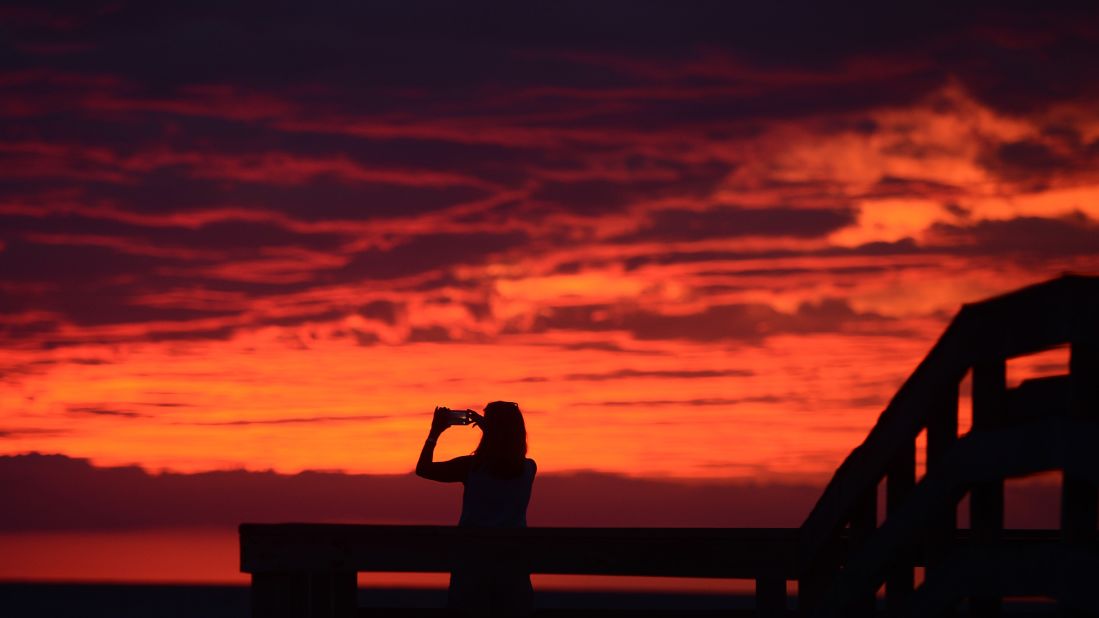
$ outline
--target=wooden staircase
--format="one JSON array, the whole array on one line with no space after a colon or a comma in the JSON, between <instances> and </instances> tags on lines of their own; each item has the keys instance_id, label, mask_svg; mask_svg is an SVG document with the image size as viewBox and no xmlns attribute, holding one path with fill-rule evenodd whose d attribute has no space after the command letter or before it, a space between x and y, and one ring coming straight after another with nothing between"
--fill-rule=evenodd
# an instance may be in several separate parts
<instances>
[{"instance_id":1,"label":"wooden staircase","mask_svg":"<svg viewBox=\"0 0 1099 618\"><path fill-rule=\"evenodd\" d=\"M1099 277L1067 276L964 307L884 411L864 442L845 459L802 527L799 542L799 613L814 616L857 616L875 612L875 592L884 584L886 612L892 616L939 615L965 597L974 616L997 616L1003 596L1039 594L1056 598L1066 611L1099 612L1092 590L1075 584L1099 580L1096 549L1097 489L1099 482L1099 296ZM1052 538L1038 545L1004 537L1004 480L1050 470L1062 471L1061 525ZM1010 389L1006 385L1007 360L1060 346L1070 346L1069 374L1032 380ZM959 383L972 373L972 429L964 436L958 436ZM971 537L965 549L957 547L956 507L964 496L969 496ZM916 481L916 439L926 430L926 475ZM924 584L915 591L915 566L925 566ZM885 491L883 522L878 525L878 491ZM851 538L844 552L836 550L842 534Z\"/></svg>"}]
</instances>

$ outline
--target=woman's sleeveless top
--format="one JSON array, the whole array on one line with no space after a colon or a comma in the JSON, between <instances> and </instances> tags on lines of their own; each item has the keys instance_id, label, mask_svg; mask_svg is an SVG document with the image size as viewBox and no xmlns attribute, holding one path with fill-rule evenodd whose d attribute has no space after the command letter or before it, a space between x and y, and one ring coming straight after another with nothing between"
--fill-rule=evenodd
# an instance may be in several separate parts
<instances>
[{"instance_id":1,"label":"woman's sleeveless top","mask_svg":"<svg viewBox=\"0 0 1099 618\"><path fill-rule=\"evenodd\" d=\"M464 483L462 510L459 526L476 527L525 528L526 524L526 513L536 469L536 463L529 458L524 461L523 472L515 478L505 479L495 478L475 463Z\"/></svg>"}]
</instances>

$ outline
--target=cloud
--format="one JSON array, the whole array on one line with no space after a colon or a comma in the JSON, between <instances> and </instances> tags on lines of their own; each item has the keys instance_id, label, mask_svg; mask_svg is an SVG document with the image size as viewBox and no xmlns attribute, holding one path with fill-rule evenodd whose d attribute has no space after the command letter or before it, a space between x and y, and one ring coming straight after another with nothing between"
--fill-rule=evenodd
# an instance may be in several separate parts
<instances>
[{"instance_id":1,"label":"cloud","mask_svg":"<svg viewBox=\"0 0 1099 618\"><path fill-rule=\"evenodd\" d=\"M889 5L861 2L824 8L806 1L780 7L749 5L606 2L596 7L570 1L521 10L499 1L474 7L405 5L335 7L319 13L293 7L265 8L266 29L254 31L244 9L239 13L205 5L173 7L133 5L76 20L80 27L48 29L28 22L10 24L11 65L53 69L52 85L80 86L84 81L59 77L81 71L96 77L112 71L127 88L98 100L100 113L169 116L192 114L254 122L284 116L328 98L320 110L329 115L352 112L404 121L408 112L437 118L451 113L470 125L487 114L535 115L562 107L562 92L578 91L587 94L586 107L604 111L599 123L626 119L663 125L752 114L773 116L856 109L914 101L951 76L983 100L1018 114L1057 101L1081 101L1094 92L1095 16L1082 5L1047 3L1041 7ZM686 96L688 105L664 107L665 100L651 95L654 85L670 90L725 84L741 95L734 103L712 96ZM542 88L544 103L519 105L501 85L520 92ZM623 106L593 90L640 92ZM73 8L48 10L55 22L73 23ZM65 45L72 52L51 56L34 51ZM388 62L347 64L342 58L382 58ZM144 104L108 105L120 96ZM275 89L286 91L283 97L256 96ZM340 84L340 96L332 97L330 84ZM62 105L65 97L41 98ZM813 79L826 72L832 80Z\"/></svg>"},{"instance_id":2,"label":"cloud","mask_svg":"<svg viewBox=\"0 0 1099 618\"><path fill-rule=\"evenodd\" d=\"M802 303L794 313L783 312L763 304L741 304L713 305L692 313L666 314L629 307L607 306L581 306L557 307L539 316L532 330L626 331L638 340L685 340L701 342L738 341L753 343L772 335L835 332L862 333L889 332L894 334L898 332L893 320L879 314L856 312L844 299L826 298L819 301Z\"/></svg>"},{"instance_id":3,"label":"cloud","mask_svg":"<svg viewBox=\"0 0 1099 618\"><path fill-rule=\"evenodd\" d=\"M1020 140L999 144L995 149L987 163L1009 177L1024 172L1043 175L1069 168L1074 163L1073 159L1055 151L1043 143L1031 140Z\"/></svg>"},{"instance_id":4,"label":"cloud","mask_svg":"<svg viewBox=\"0 0 1099 618\"><path fill-rule=\"evenodd\" d=\"M369 331L362 331L354 328L351 333L358 345L366 347L375 345L381 342L381 337L376 333Z\"/></svg>"},{"instance_id":5,"label":"cloud","mask_svg":"<svg viewBox=\"0 0 1099 618\"><path fill-rule=\"evenodd\" d=\"M922 246L915 238L907 237L893 241L873 241L849 247L837 246L805 250L781 248L753 251L745 250L683 249L664 251L659 253L635 255L623 259L622 264L628 270L636 270L648 266L689 265L711 263L749 262L756 260L802 259L807 258L818 260L822 268L812 269L814 273L821 270L830 271L826 258L849 257L878 257L923 254L931 255L950 252L946 246ZM745 269L748 275L755 273L772 274L782 274L780 269ZM803 272L809 269L800 266Z\"/></svg>"},{"instance_id":6,"label":"cloud","mask_svg":"<svg viewBox=\"0 0 1099 618\"><path fill-rule=\"evenodd\" d=\"M451 341L452 339L450 332L444 327L435 325L437 326L415 327L411 329L407 339L408 343L439 343Z\"/></svg>"},{"instance_id":7,"label":"cloud","mask_svg":"<svg viewBox=\"0 0 1099 618\"><path fill-rule=\"evenodd\" d=\"M380 321L391 325L395 323L399 314L403 309L402 305L391 301L383 300L371 301L359 307L358 313L364 317Z\"/></svg>"},{"instance_id":8,"label":"cloud","mask_svg":"<svg viewBox=\"0 0 1099 618\"><path fill-rule=\"evenodd\" d=\"M78 414L100 416L128 418L143 418L149 416L137 412L98 406L70 406L66 408L69 413Z\"/></svg>"},{"instance_id":9,"label":"cloud","mask_svg":"<svg viewBox=\"0 0 1099 618\"><path fill-rule=\"evenodd\" d=\"M1080 211L1060 217L1017 217L1009 219L984 219L963 224L936 223L929 229L928 236L932 243L949 246L954 252L1004 256L1014 255L1026 258L1051 258L1081 255L1091 255L1099 253L1099 224Z\"/></svg>"},{"instance_id":10,"label":"cloud","mask_svg":"<svg viewBox=\"0 0 1099 618\"><path fill-rule=\"evenodd\" d=\"M6 96L0 113L19 122L0 123L0 261L21 265L0 270L5 281L56 285L54 292L4 294L0 306L53 312L77 327L225 318L220 324L156 328L156 337L220 337L242 326L254 302L361 283L393 291L394 279L444 277L453 266L481 266L505 255L586 252L626 265L688 263L722 259L764 259L780 253L748 249L647 256L584 243L592 238L613 239L615 245L745 239L826 240L831 233L856 225L859 200L918 195L962 204L969 186L927 162L959 145L922 141L915 127L933 124L910 115L927 111L941 120L975 115L958 101L1012 112L1039 130L1005 136L979 126L977 165L1000 178L1039 184L1088 176L1097 149L1084 113L1068 109L1094 91L1095 16L1070 6L912 8L861 3L825 9L807 2L784 8L708 3L699 6L559 3L523 10L492 1L478 6L344 6L318 13L292 7L263 7L267 27L257 32L242 12L202 4L175 7L126 5L107 12L24 4L8 27L11 49L0 69ZM179 291L239 292L231 302L184 306ZM24 338L52 327L7 327L8 336ZM387 62L348 64L346 58L387 58ZM797 146L821 142L830 147L811 152ZM891 160L903 146L911 159ZM865 149L881 148L867 165Z\"/></svg>"},{"instance_id":11,"label":"cloud","mask_svg":"<svg viewBox=\"0 0 1099 618\"><path fill-rule=\"evenodd\" d=\"M150 329L116 337L136 337L154 341L185 338L225 338L238 329L271 325L286 326L319 321L331 321L356 313L392 324L398 315L397 305L375 300L361 306L323 308L281 309L279 315L255 311L252 302L266 298L279 298L317 288L440 273L459 266L477 265L524 245L527 236L519 232L433 233L396 239L390 247L348 251L343 259L311 262L312 253L276 253L289 245L264 246L264 242L281 243L332 242L334 235L297 235L277 226L239 222L216 222L195 230L155 228L134 233L129 225L98 221L100 231L112 234L92 237L75 232L85 221L80 219L64 224L73 228L73 236L58 240L13 238L0 249L0 278L27 287L0 289L1 314L29 311L52 314L58 322L47 319L4 326L9 338L39 338L57 345L80 339L62 340L51 335L61 321L87 328L149 324ZM134 238L154 251L135 260ZM234 257L257 256L254 263L233 262ZM169 251L173 244L186 250L179 254ZM266 279L265 263L275 265Z\"/></svg>"},{"instance_id":12,"label":"cloud","mask_svg":"<svg viewBox=\"0 0 1099 618\"><path fill-rule=\"evenodd\" d=\"M990 145L979 159L979 163L1002 180L1027 187L1031 190L1041 190L1056 178L1069 177L1080 174L1090 174L1099 160L1099 138L1086 143L1074 128L1047 130L1043 139L1029 138Z\"/></svg>"},{"instance_id":13,"label":"cloud","mask_svg":"<svg viewBox=\"0 0 1099 618\"><path fill-rule=\"evenodd\" d=\"M954 184L921 178L911 178L889 175L884 175L864 194L864 198L908 198L914 195L933 197L940 199L950 199L964 193L963 187Z\"/></svg>"},{"instance_id":14,"label":"cloud","mask_svg":"<svg viewBox=\"0 0 1099 618\"><path fill-rule=\"evenodd\" d=\"M60 362L70 363L80 365L94 366L111 364L113 361L97 358L84 358L78 357L76 358L71 358L65 359ZM160 405L167 405L165 404L157 404Z\"/></svg>"},{"instance_id":15,"label":"cloud","mask_svg":"<svg viewBox=\"0 0 1099 618\"><path fill-rule=\"evenodd\" d=\"M717 205L703 211L681 210L659 210L650 214L648 222L636 231L617 238L621 242L644 241L676 242L752 236L769 236L810 238L821 237L855 222L855 213L849 209L802 209L779 206L764 208L746 208L730 205Z\"/></svg>"},{"instance_id":16,"label":"cloud","mask_svg":"<svg viewBox=\"0 0 1099 618\"><path fill-rule=\"evenodd\" d=\"M789 400L771 396L761 396L759 397L733 398L705 398L683 399L635 400L621 400L578 402L574 405L614 407L625 407L636 408L656 406L685 406L696 407L719 406L733 406L748 403L781 403Z\"/></svg>"},{"instance_id":17,"label":"cloud","mask_svg":"<svg viewBox=\"0 0 1099 618\"><path fill-rule=\"evenodd\" d=\"M0 532L20 532L58 530L125 530L186 527L235 526L240 523L293 521L425 524L450 525L457 521L460 505L460 484L437 484L409 475L354 475L335 472L305 472L293 475L235 470L186 474L172 473L152 474L137 467L94 467L86 460L57 455L0 456L0 486L6 487L7 508L0 510ZM639 526L796 527L805 519L823 488L805 484L762 484L637 478L579 470L573 473L542 474L536 479L528 519L535 526ZM1029 484L1023 487L1009 484L1009 493L1046 508L1008 509L1009 525L1020 527L1056 521L1057 486Z\"/></svg>"},{"instance_id":18,"label":"cloud","mask_svg":"<svg viewBox=\"0 0 1099 618\"><path fill-rule=\"evenodd\" d=\"M338 521L451 524L457 520L461 485L440 485L409 475L380 476L317 472L284 475L267 472L224 471L190 474L151 474L137 467L97 468L85 461L57 455L0 456L0 483L10 491L11 507L0 513L0 530L8 532L39 530L120 530L162 527L234 526L242 522L313 521ZM543 474L537 479L528 518L533 525L798 525L814 501L820 488L800 485L778 486L640 479L590 472Z\"/></svg>"},{"instance_id":19,"label":"cloud","mask_svg":"<svg viewBox=\"0 0 1099 618\"><path fill-rule=\"evenodd\" d=\"M0 439L11 439L32 438L38 436L57 436L66 434L71 432L69 430L49 428L31 428L27 427L15 428L4 428L0 427Z\"/></svg>"},{"instance_id":20,"label":"cloud","mask_svg":"<svg viewBox=\"0 0 1099 618\"><path fill-rule=\"evenodd\" d=\"M139 213L189 212L214 209L226 205L259 213L279 213L305 222L329 220L375 221L443 211L453 207L492 197L494 192L484 187L440 184L416 180L431 175L431 171L407 174L406 183L390 183L367 180L351 181L320 173L300 177L291 185L282 180L286 173L276 169L258 169L231 175L231 171L221 171L222 177L198 176L184 166L169 166L144 170L119 170L115 164L100 164L92 171L66 160L62 163L49 161L49 169L31 161L33 153L9 154L6 159L20 162L25 168L10 167L6 176L21 178L20 185L3 192L10 194L16 187L25 196L67 189L93 195L100 200L108 201L124 211Z\"/></svg>"},{"instance_id":21,"label":"cloud","mask_svg":"<svg viewBox=\"0 0 1099 618\"><path fill-rule=\"evenodd\" d=\"M582 179L565 181L557 180L542 181L530 197L535 203L551 205L555 209L591 216L619 211L637 203L670 198L707 198L731 171L730 164L714 161L694 166L673 165L657 161L647 175L644 170L629 170L630 179ZM638 161L631 159L627 164L627 169L632 165L641 165ZM655 173L656 178L645 177Z\"/></svg>"},{"instance_id":22,"label":"cloud","mask_svg":"<svg viewBox=\"0 0 1099 618\"><path fill-rule=\"evenodd\" d=\"M183 423L185 424L203 426L231 426L264 425L305 424L321 424L360 421L367 421L382 420L390 417L386 415L347 415L345 416L326 416L298 417L267 419L247 419L223 421L206 421L202 422L194 421Z\"/></svg>"},{"instance_id":23,"label":"cloud","mask_svg":"<svg viewBox=\"0 0 1099 618\"><path fill-rule=\"evenodd\" d=\"M1033 113L1056 103L1083 101L1096 95L1099 69L1085 59L1096 53L1097 44L1093 33L1097 17L1082 5L1064 3L1038 16L1040 22L1028 21L1025 10L1007 12L992 19L969 40L956 43L941 53L942 61L950 64L967 88L986 104L1014 115Z\"/></svg>"},{"instance_id":24,"label":"cloud","mask_svg":"<svg viewBox=\"0 0 1099 618\"><path fill-rule=\"evenodd\" d=\"M563 379L581 381L601 381L640 378L665 378L688 379L700 379L724 377L748 377L756 374L752 370L742 369L710 370L649 370L622 369L614 371L599 373L575 373L565 375Z\"/></svg>"},{"instance_id":25,"label":"cloud","mask_svg":"<svg viewBox=\"0 0 1099 618\"><path fill-rule=\"evenodd\" d=\"M436 270L444 270L457 265L475 265L514 249L521 248L527 241L526 234L508 231L499 233L487 232L463 234L453 233L434 233L415 236L390 249L369 249L351 255L347 264L337 269L330 275L322 278L336 278L343 281L369 279L388 279L420 274Z\"/></svg>"}]
</instances>

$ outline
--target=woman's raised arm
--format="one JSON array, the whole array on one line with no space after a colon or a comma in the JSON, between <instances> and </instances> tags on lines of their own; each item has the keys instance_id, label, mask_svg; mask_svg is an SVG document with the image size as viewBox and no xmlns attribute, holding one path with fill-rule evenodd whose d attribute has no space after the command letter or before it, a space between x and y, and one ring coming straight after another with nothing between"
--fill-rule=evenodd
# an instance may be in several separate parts
<instances>
[{"instance_id":1,"label":"woman's raised arm","mask_svg":"<svg viewBox=\"0 0 1099 618\"><path fill-rule=\"evenodd\" d=\"M437 407L434 413L431 428L421 451L416 468L416 474L421 477L440 482L461 482L466 480L471 465L472 457L464 456L441 462L433 462L434 449L440 435L450 426L441 408Z\"/></svg>"}]
</instances>

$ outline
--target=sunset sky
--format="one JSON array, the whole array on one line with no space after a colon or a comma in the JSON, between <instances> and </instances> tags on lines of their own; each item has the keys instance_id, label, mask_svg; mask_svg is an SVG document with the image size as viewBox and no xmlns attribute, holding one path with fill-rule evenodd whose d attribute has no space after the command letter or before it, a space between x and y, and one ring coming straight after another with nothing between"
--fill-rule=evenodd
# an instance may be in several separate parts
<instances>
[{"instance_id":1,"label":"sunset sky","mask_svg":"<svg viewBox=\"0 0 1099 618\"><path fill-rule=\"evenodd\" d=\"M479 408L497 398L521 403L540 474L819 488L870 426L961 305L1068 272L1099 271L1099 19L1093 7L1026 10L1004 3L935 9L867 2L838 11L821 3L647 2L462 3L348 3L290 8L248 0L228 7L219 2L14 3L0 12L0 455L57 454L100 467L139 466L158 479L219 470L404 475L412 469L435 405ZM458 427L442 437L439 456L469 453L477 430ZM1022 363L1016 376L1056 369L1064 354ZM782 525L798 525L816 490L790 510ZM31 465L41 458L6 458L3 465ZM35 527L5 520L9 533Z\"/></svg>"}]
</instances>

